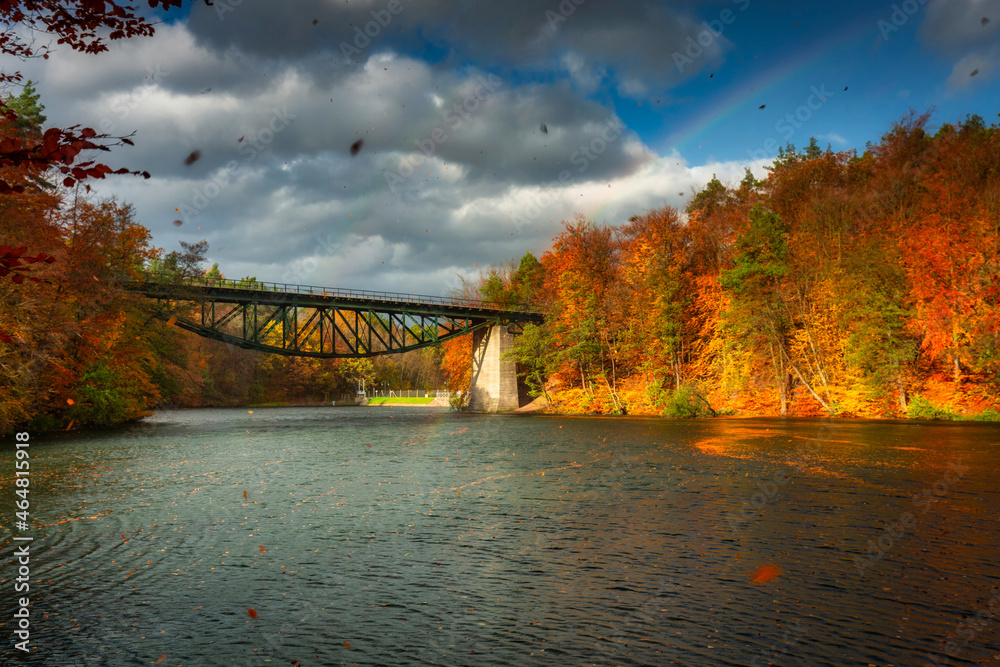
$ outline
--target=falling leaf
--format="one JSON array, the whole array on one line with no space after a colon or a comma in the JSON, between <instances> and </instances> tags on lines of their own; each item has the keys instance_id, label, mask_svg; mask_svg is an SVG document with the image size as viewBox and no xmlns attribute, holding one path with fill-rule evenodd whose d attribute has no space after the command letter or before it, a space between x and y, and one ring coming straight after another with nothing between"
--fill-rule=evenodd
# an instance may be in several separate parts
<instances>
[{"instance_id":1,"label":"falling leaf","mask_svg":"<svg viewBox=\"0 0 1000 667\"><path fill-rule=\"evenodd\" d=\"M355 156L359 153L363 145L363 139L359 139L352 144L351 143L350 150L350 155Z\"/></svg>"},{"instance_id":2,"label":"falling leaf","mask_svg":"<svg viewBox=\"0 0 1000 667\"><path fill-rule=\"evenodd\" d=\"M248 499L248 495L247 491L244 491L243 494L244 499L246 500Z\"/></svg>"},{"instance_id":3,"label":"falling leaf","mask_svg":"<svg viewBox=\"0 0 1000 667\"><path fill-rule=\"evenodd\" d=\"M710 78L714 78L714 73L713 73L711 74L710 74L709 78L712 79Z\"/></svg>"},{"instance_id":4,"label":"falling leaf","mask_svg":"<svg viewBox=\"0 0 1000 667\"><path fill-rule=\"evenodd\" d=\"M253 410L248 410L248 414L253 414Z\"/></svg>"},{"instance_id":5,"label":"falling leaf","mask_svg":"<svg viewBox=\"0 0 1000 667\"><path fill-rule=\"evenodd\" d=\"M167 320L166 324L171 327L176 321L176 316L172 316Z\"/></svg>"},{"instance_id":6,"label":"falling leaf","mask_svg":"<svg viewBox=\"0 0 1000 667\"><path fill-rule=\"evenodd\" d=\"M847 91L848 90L848 86L845 86L844 91Z\"/></svg>"},{"instance_id":7,"label":"falling leaf","mask_svg":"<svg viewBox=\"0 0 1000 667\"><path fill-rule=\"evenodd\" d=\"M72 405L71 406L75 404L74 400L70 398L67 398L66 401L68 405Z\"/></svg>"},{"instance_id":8,"label":"falling leaf","mask_svg":"<svg viewBox=\"0 0 1000 667\"><path fill-rule=\"evenodd\" d=\"M182 226L183 222L182 220L176 219L173 222L174 225L180 227L178 226Z\"/></svg>"},{"instance_id":9,"label":"falling leaf","mask_svg":"<svg viewBox=\"0 0 1000 667\"><path fill-rule=\"evenodd\" d=\"M541 123L540 128L543 133L547 134L548 130L547 131L547 126L545 123Z\"/></svg>"},{"instance_id":10,"label":"falling leaf","mask_svg":"<svg viewBox=\"0 0 1000 667\"><path fill-rule=\"evenodd\" d=\"M199 365L202 368L204 368L206 364L206 363L205 359L201 359Z\"/></svg>"},{"instance_id":11,"label":"falling leaf","mask_svg":"<svg viewBox=\"0 0 1000 667\"><path fill-rule=\"evenodd\" d=\"M202 91L200 94L205 94L211 91L213 89L210 87Z\"/></svg>"},{"instance_id":12,"label":"falling leaf","mask_svg":"<svg viewBox=\"0 0 1000 667\"><path fill-rule=\"evenodd\" d=\"M318 24L318 19L313 19L312 23L314 26Z\"/></svg>"},{"instance_id":13,"label":"falling leaf","mask_svg":"<svg viewBox=\"0 0 1000 667\"><path fill-rule=\"evenodd\" d=\"M71 430L71 429L75 422L75 420L71 420L69 424L67 426L65 430Z\"/></svg>"},{"instance_id":14,"label":"falling leaf","mask_svg":"<svg viewBox=\"0 0 1000 667\"><path fill-rule=\"evenodd\" d=\"M242 142L244 140L245 136L245 134L238 139L238 143Z\"/></svg>"},{"instance_id":15,"label":"falling leaf","mask_svg":"<svg viewBox=\"0 0 1000 667\"><path fill-rule=\"evenodd\" d=\"M970 77L973 77L979 74L979 72L978 68L976 69L975 69L970 73Z\"/></svg>"},{"instance_id":16,"label":"falling leaf","mask_svg":"<svg viewBox=\"0 0 1000 667\"><path fill-rule=\"evenodd\" d=\"M759 109L764 109L766 108L766 104L761 104L763 105L760 105Z\"/></svg>"},{"instance_id":17,"label":"falling leaf","mask_svg":"<svg viewBox=\"0 0 1000 667\"><path fill-rule=\"evenodd\" d=\"M200 159L201 155L200 150L195 150L190 153L184 161L185 165L189 166L193 164Z\"/></svg>"},{"instance_id":18,"label":"falling leaf","mask_svg":"<svg viewBox=\"0 0 1000 667\"><path fill-rule=\"evenodd\" d=\"M780 575L781 571L779 567L772 564L760 566L751 579L751 583L756 584L762 584Z\"/></svg>"},{"instance_id":19,"label":"falling leaf","mask_svg":"<svg viewBox=\"0 0 1000 667\"><path fill-rule=\"evenodd\" d=\"M266 553L266 549L264 545L259 545L259 547L258 548L261 554L265 554Z\"/></svg>"},{"instance_id":20,"label":"falling leaf","mask_svg":"<svg viewBox=\"0 0 1000 667\"><path fill-rule=\"evenodd\" d=\"M989 18L984 16L984 17L981 18L981 25L986 26L990 21L990 19Z\"/></svg>"},{"instance_id":21,"label":"falling leaf","mask_svg":"<svg viewBox=\"0 0 1000 667\"><path fill-rule=\"evenodd\" d=\"M154 664L159 664L163 663L166 659L167 658L167 654L162 654L155 662Z\"/></svg>"},{"instance_id":22,"label":"falling leaf","mask_svg":"<svg viewBox=\"0 0 1000 667\"><path fill-rule=\"evenodd\" d=\"M253 619L257 619L258 615L255 609L251 608L247 610L248 615Z\"/></svg>"}]
</instances>

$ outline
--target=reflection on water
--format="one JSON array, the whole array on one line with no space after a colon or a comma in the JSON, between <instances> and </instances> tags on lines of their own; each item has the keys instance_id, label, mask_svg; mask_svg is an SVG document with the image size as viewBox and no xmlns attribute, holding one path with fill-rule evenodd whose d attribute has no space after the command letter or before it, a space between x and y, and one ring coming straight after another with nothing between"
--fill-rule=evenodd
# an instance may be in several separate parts
<instances>
[{"instance_id":1,"label":"reflection on water","mask_svg":"<svg viewBox=\"0 0 1000 667\"><path fill-rule=\"evenodd\" d=\"M125 430L33 440L32 448L32 653L18 659L29 665L407 665L857 665L992 664L1000 661L1000 558L998 477L1000 429L993 425L755 420L673 421L464 415L424 408L203 410L165 412ZM4 498L13 498L13 456L8 446L1 467ZM12 609L14 566L9 561L0 573L7 609ZM0 534L7 554L14 550L8 509ZM968 467L958 478L948 465Z\"/></svg>"}]
</instances>

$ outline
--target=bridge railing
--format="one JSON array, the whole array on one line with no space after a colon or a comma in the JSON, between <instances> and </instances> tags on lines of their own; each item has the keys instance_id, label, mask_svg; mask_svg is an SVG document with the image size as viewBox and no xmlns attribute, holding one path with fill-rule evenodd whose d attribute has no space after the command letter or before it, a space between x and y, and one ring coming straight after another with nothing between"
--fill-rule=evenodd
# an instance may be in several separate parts
<instances>
[{"instance_id":1,"label":"bridge railing","mask_svg":"<svg viewBox=\"0 0 1000 667\"><path fill-rule=\"evenodd\" d=\"M144 272L144 279L146 283L167 285L204 287L226 289L253 290L319 296L328 296L395 303L429 304L468 308L534 313L539 312L538 308L529 304L515 304L498 306L486 300L389 292L326 287L268 282L249 278L237 280L213 278L202 276L179 279L176 275L152 272Z\"/></svg>"}]
</instances>

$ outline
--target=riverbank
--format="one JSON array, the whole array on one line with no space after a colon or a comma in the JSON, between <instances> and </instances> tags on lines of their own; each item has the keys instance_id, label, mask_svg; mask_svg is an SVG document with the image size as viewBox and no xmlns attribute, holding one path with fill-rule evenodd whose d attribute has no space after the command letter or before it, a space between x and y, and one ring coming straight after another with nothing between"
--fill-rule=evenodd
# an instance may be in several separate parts
<instances>
[{"instance_id":1,"label":"riverbank","mask_svg":"<svg viewBox=\"0 0 1000 667\"><path fill-rule=\"evenodd\" d=\"M450 407L449 399L440 397L372 397L363 405L373 407L392 406L397 407L401 406L408 407Z\"/></svg>"},{"instance_id":2,"label":"riverbank","mask_svg":"<svg viewBox=\"0 0 1000 667\"><path fill-rule=\"evenodd\" d=\"M831 389L831 404L837 411L832 414L825 410L804 390L790 392L785 415L781 413L774 387L762 387L753 392L728 392L718 388L708 388L695 383L682 385L680 389L665 390L637 378L630 378L619 383L619 389L612 393L609 388L594 386L588 391L578 387L568 388L556 386L547 387L548 399L539 397L527 405L509 412L516 414L541 412L554 415L621 415L688 419L722 417L765 418L817 418L962 421L1000 422L1000 395L980 385L962 386L957 392L949 382L927 382L907 395L905 410L896 395L867 396L864 401L854 397L850 400L843 399L841 391Z\"/></svg>"}]
</instances>

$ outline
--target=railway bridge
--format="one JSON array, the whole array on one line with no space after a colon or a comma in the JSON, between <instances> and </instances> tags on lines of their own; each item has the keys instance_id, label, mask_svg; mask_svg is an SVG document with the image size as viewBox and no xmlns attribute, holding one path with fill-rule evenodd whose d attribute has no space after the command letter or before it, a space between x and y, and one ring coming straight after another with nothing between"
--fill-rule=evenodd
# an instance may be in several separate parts
<instances>
[{"instance_id":1,"label":"railway bridge","mask_svg":"<svg viewBox=\"0 0 1000 667\"><path fill-rule=\"evenodd\" d=\"M472 332L474 353L469 408L475 411L496 412L519 408L518 380L514 362L502 357L525 324L543 322L543 315L525 304L501 309L481 300L308 286L247 280L232 280L203 277L180 279L171 275L149 273L126 284L127 289L168 304L159 314L170 323L196 334L243 348L277 354L318 358L348 358L400 353L437 344Z\"/></svg>"}]
</instances>

